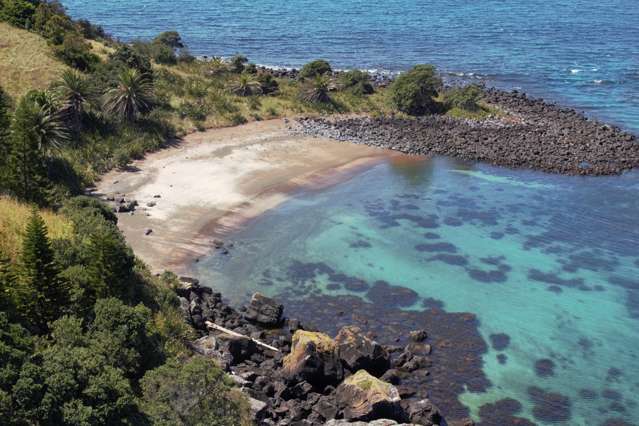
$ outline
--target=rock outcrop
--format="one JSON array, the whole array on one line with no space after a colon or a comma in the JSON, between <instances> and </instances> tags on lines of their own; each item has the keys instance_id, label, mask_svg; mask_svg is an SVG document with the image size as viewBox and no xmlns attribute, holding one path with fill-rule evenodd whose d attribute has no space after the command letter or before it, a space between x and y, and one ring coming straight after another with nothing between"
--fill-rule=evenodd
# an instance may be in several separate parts
<instances>
[{"instance_id":1,"label":"rock outcrop","mask_svg":"<svg viewBox=\"0 0 639 426\"><path fill-rule=\"evenodd\" d=\"M350 326L341 329L335 339L336 344L339 357L345 368L353 372L363 369L376 376L381 376L390 366L390 354L382 345L370 339L363 334L359 328Z\"/></svg>"},{"instance_id":2,"label":"rock outcrop","mask_svg":"<svg viewBox=\"0 0 639 426\"><path fill-rule=\"evenodd\" d=\"M298 330L293 336L292 340L291 353L284 358L283 363L283 374L289 380L305 380L314 385L319 386L336 385L343 377L343 369L339 358L337 354L337 345L330 337L323 333Z\"/></svg>"},{"instance_id":3,"label":"rock outcrop","mask_svg":"<svg viewBox=\"0 0 639 426\"><path fill-rule=\"evenodd\" d=\"M401 410L399 403L401 399L398 390L392 385L376 378L364 370L359 371L345 379L336 390L336 399L338 407L344 419L349 420L362 420L366 421L386 418L391 419L402 417Z\"/></svg>"}]
</instances>

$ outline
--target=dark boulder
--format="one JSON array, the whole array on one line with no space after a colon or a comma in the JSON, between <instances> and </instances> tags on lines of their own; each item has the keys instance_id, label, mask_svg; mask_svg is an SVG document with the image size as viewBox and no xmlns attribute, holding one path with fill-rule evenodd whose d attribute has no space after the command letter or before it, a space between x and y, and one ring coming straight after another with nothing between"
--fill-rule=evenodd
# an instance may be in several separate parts
<instances>
[{"instance_id":1,"label":"dark boulder","mask_svg":"<svg viewBox=\"0 0 639 426\"><path fill-rule=\"evenodd\" d=\"M283 359L283 376L290 381L298 381L305 380L315 386L322 388L326 386L339 383L343 377L343 369L337 353L336 343L328 336L322 333L299 330L293 335L292 342L291 353Z\"/></svg>"},{"instance_id":2,"label":"dark boulder","mask_svg":"<svg viewBox=\"0 0 639 426\"><path fill-rule=\"evenodd\" d=\"M362 369L345 379L338 387L335 392L336 402L340 412L344 419L349 420L358 420L367 421L379 419L386 419L401 420L404 415L400 406L400 398L398 390L392 385L382 381L372 376Z\"/></svg>"},{"instance_id":3,"label":"dark boulder","mask_svg":"<svg viewBox=\"0 0 639 426\"><path fill-rule=\"evenodd\" d=\"M353 372L363 369L376 376L382 375L390 366L390 356L387 350L380 344L370 339L364 335L358 327L350 326L346 326L341 329L335 339L337 346L338 356L346 368Z\"/></svg>"},{"instance_id":4,"label":"dark boulder","mask_svg":"<svg viewBox=\"0 0 639 426\"><path fill-rule=\"evenodd\" d=\"M411 423L427 426L439 426L442 421L442 417L438 408L428 399L424 399L416 401L412 401L406 404L405 412L408 419Z\"/></svg>"},{"instance_id":5,"label":"dark boulder","mask_svg":"<svg viewBox=\"0 0 639 426\"><path fill-rule=\"evenodd\" d=\"M282 322L283 306L274 300L256 292L252 297L250 303L246 308L246 311L243 316L248 320L267 326L277 326Z\"/></svg>"}]
</instances>

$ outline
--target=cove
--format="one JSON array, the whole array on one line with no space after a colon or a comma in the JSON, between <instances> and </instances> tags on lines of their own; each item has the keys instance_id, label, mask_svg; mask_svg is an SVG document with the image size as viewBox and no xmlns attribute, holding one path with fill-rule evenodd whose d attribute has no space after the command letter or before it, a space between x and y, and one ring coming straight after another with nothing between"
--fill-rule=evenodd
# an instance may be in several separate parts
<instances>
[{"instance_id":1,"label":"cove","mask_svg":"<svg viewBox=\"0 0 639 426\"><path fill-rule=\"evenodd\" d=\"M435 337L433 364L426 386L449 420L471 415L485 426L511 414L537 424L582 425L629 424L638 417L639 356L639 198L639 174L634 172L615 177L571 177L500 168L436 158L418 160L390 159L330 188L301 191L228 237L235 244L228 256L215 251L194 265L194 273L236 304L244 303L255 290L280 299L286 306L285 314L332 333L344 322L357 321L388 345L405 329L424 328Z\"/></svg>"}]
</instances>

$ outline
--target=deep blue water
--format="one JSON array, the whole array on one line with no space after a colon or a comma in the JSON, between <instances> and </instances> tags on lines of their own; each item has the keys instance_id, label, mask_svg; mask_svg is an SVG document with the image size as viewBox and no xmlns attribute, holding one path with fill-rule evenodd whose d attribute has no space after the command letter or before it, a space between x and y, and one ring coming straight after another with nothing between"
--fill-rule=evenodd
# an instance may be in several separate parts
<instances>
[{"instance_id":1,"label":"deep blue water","mask_svg":"<svg viewBox=\"0 0 639 426\"><path fill-rule=\"evenodd\" d=\"M248 1L226 0L212 1L190 0L61 0L74 17L89 18L122 39L149 38L166 29L178 29L194 53L225 56L240 52L259 64L298 66L317 57L327 58L337 67L351 67L402 70L416 63L435 63L442 71L477 75L498 86L520 87L533 94L569 104L599 118L612 121L639 133L639 8L636 0L433 0L428 2L411 0L283 1L272 0Z\"/></svg>"}]
</instances>

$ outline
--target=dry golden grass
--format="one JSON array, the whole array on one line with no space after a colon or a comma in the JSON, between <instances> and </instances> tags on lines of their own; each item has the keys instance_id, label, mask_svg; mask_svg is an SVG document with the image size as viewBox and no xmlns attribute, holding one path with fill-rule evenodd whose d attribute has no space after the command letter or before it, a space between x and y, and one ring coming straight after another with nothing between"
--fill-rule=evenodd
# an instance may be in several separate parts
<instances>
[{"instance_id":1,"label":"dry golden grass","mask_svg":"<svg viewBox=\"0 0 639 426\"><path fill-rule=\"evenodd\" d=\"M24 30L18 29L5 23L0 22L0 84L9 95L16 99L32 89L43 89L49 86L67 67L56 59L55 59L51 50L44 39L38 35Z\"/></svg>"},{"instance_id":2,"label":"dry golden grass","mask_svg":"<svg viewBox=\"0 0 639 426\"><path fill-rule=\"evenodd\" d=\"M19 253L26 224L31 214L31 207L26 204L18 202L12 199L4 197L0 197L0 252L9 257L12 261L16 260ZM59 215L47 210L40 210L41 215L46 224L51 239L67 239L72 237L72 225L70 221L63 216Z\"/></svg>"}]
</instances>

